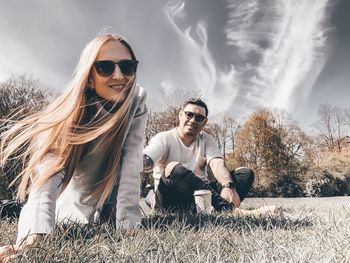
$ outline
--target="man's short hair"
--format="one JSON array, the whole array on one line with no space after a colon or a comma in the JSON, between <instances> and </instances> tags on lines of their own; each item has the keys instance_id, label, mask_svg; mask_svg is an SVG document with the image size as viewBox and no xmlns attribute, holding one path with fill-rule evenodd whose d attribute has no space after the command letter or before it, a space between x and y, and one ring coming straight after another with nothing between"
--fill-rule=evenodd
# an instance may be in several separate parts
<instances>
[{"instance_id":1,"label":"man's short hair","mask_svg":"<svg viewBox=\"0 0 350 263\"><path fill-rule=\"evenodd\" d=\"M190 98L184 102L182 106L182 110L183 109L189 104L193 104L204 108L205 110L206 118L208 115L208 108L205 102L203 101L199 98Z\"/></svg>"}]
</instances>

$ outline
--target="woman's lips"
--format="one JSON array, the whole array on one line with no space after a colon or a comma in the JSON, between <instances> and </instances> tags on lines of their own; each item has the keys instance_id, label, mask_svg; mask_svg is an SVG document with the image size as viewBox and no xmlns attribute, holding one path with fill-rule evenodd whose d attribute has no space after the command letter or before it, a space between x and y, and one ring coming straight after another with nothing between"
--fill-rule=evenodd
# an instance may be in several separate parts
<instances>
[{"instance_id":1,"label":"woman's lips","mask_svg":"<svg viewBox=\"0 0 350 263\"><path fill-rule=\"evenodd\" d=\"M122 90L125 86L125 84L112 84L114 85L109 85L109 87L115 90Z\"/></svg>"}]
</instances>

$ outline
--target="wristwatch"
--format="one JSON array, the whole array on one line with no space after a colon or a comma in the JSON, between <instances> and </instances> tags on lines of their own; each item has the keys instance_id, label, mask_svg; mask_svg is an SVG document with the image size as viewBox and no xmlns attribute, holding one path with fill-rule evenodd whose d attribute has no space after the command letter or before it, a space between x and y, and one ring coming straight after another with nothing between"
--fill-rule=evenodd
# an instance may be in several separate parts
<instances>
[{"instance_id":1,"label":"wristwatch","mask_svg":"<svg viewBox=\"0 0 350 263\"><path fill-rule=\"evenodd\" d=\"M230 189L235 188L235 184L233 182L229 182L227 183L222 185L222 188L232 188Z\"/></svg>"}]
</instances>

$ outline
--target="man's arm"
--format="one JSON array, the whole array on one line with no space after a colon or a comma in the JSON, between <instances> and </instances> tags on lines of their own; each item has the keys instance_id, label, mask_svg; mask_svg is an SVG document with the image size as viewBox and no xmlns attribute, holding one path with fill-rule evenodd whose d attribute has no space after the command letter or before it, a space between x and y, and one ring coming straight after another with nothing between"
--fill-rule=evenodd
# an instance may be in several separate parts
<instances>
[{"instance_id":1,"label":"man's arm","mask_svg":"<svg viewBox=\"0 0 350 263\"><path fill-rule=\"evenodd\" d=\"M209 165L214 175L218 182L222 185L232 182L232 180L229 172L222 158L213 158L209 163Z\"/></svg>"},{"instance_id":2,"label":"man's arm","mask_svg":"<svg viewBox=\"0 0 350 263\"><path fill-rule=\"evenodd\" d=\"M223 159L221 158L213 158L209 163L209 165L215 177L222 186L230 185L229 184L229 183L233 183L231 176L227 168ZM223 198L232 203L233 203L237 209L240 205L240 199L238 194L235 188L225 187L223 187L220 194Z\"/></svg>"},{"instance_id":3,"label":"man's arm","mask_svg":"<svg viewBox=\"0 0 350 263\"><path fill-rule=\"evenodd\" d=\"M151 172L157 162L158 161L162 159L167 150L166 136L165 132L162 132L157 134L150 140L148 145L147 145L143 151L143 173L147 173Z\"/></svg>"}]
</instances>

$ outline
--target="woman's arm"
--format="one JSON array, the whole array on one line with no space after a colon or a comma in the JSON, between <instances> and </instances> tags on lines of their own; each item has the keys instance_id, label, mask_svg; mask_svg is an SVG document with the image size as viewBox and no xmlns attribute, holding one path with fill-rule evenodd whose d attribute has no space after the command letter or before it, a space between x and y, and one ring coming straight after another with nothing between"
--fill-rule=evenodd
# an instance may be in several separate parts
<instances>
[{"instance_id":1,"label":"woman's arm","mask_svg":"<svg viewBox=\"0 0 350 263\"><path fill-rule=\"evenodd\" d=\"M18 232L16 244L14 246L6 245L0 248L0 259L16 253L24 247L35 243L42 235L51 233L55 224L55 215L56 199L57 199L61 189L60 185L64 176L63 171L54 175L39 189L34 189L29 195L27 203L23 206L18 223ZM39 174L45 170L41 164L37 170Z\"/></svg>"},{"instance_id":2,"label":"woman's arm","mask_svg":"<svg viewBox=\"0 0 350 263\"><path fill-rule=\"evenodd\" d=\"M140 190L140 173L143 167L143 156L142 152L144 143L144 137L147 114L147 108L145 102L145 94L143 93L137 110L133 119L125 141L123 146L122 153L119 185L117 194L116 215L116 221L117 227L125 228L126 229L135 227L141 222L141 214L139 206Z\"/></svg>"},{"instance_id":3,"label":"woman's arm","mask_svg":"<svg viewBox=\"0 0 350 263\"><path fill-rule=\"evenodd\" d=\"M23 207L19 218L18 227L18 231L17 242L20 242L29 235L36 233L41 234L47 234L51 233L53 228L55 224L55 217L56 201L59 195L61 188L61 183L64 176L64 172L63 171L56 174L49 178L47 182L41 188L32 190L29 195L27 203Z\"/></svg>"},{"instance_id":4,"label":"woman's arm","mask_svg":"<svg viewBox=\"0 0 350 263\"><path fill-rule=\"evenodd\" d=\"M11 259L11 255L13 255L25 247L33 244L41 238L43 234L47 234L51 233L55 223L55 214L56 200L60 191L60 184L64 176L63 172L56 174L49 179L44 186L37 190L30 193L27 203L23 207L19 218L18 227L18 233L17 240L15 245L7 245L0 247L0 259L5 261L6 260Z\"/></svg>"}]
</instances>

